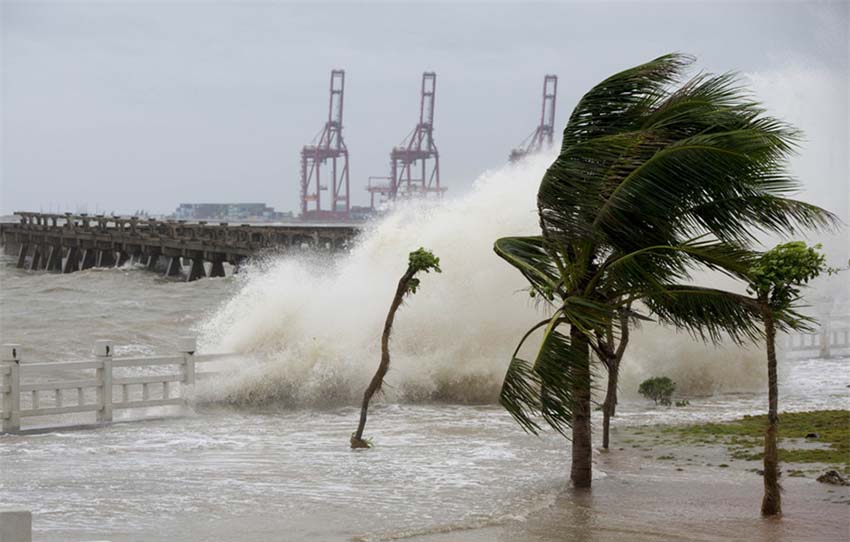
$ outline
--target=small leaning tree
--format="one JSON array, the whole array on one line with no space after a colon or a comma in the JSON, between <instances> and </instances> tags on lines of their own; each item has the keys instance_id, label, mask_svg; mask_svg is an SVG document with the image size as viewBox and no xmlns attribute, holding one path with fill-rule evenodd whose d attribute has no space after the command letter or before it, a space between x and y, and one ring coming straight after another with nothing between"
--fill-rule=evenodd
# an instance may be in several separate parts
<instances>
[{"instance_id":1,"label":"small leaning tree","mask_svg":"<svg viewBox=\"0 0 850 542\"><path fill-rule=\"evenodd\" d=\"M363 434L367 418L368 407L372 397L382 388L383 380L389 369L390 362L389 341L396 312L401 305L405 296L409 294L415 294L420 284L420 279L415 276L421 272L428 273L432 270L441 274L439 259L430 251L423 248L419 248L409 254L408 265L407 269L399 281L384 324L381 342L381 360L377 370L364 393L358 427L349 440L351 448L370 448L369 441L363 439Z\"/></svg>"},{"instance_id":2,"label":"small leaning tree","mask_svg":"<svg viewBox=\"0 0 850 542\"><path fill-rule=\"evenodd\" d=\"M748 274L749 290L755 297L763 322L767 356L769 406L764 448L764 494L761 511L764 516L781 515L781 498L780 494L777 439L778 425L778 387L775 339L777 330L786 327L805 330L813 320L800 314L795 310L800 299L800 287L827 269L824 256L818 251L820 244L809 248L802 240L778 245L755 259Z\"/></svg>"}]
</instances>

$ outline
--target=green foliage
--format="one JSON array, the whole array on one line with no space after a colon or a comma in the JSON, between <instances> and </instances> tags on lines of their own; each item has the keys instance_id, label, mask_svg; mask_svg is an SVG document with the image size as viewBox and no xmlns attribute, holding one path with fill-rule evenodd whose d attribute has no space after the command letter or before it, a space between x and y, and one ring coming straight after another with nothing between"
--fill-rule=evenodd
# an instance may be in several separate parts
<instances>
[{"instance_id":1,"label":"green foliage","mask_svg":"<svg viewBox=\"0 0 850 542\"><path fill-rule=\"evenodd\" d=\"M820 244L809 248L804 241L795 241L779 245L761 255L753 262L747 275L750 285L750 291L758 296L760 300L767 302L774 311L786 311L800 298L800 287L826 270L825 256L819 252Z\"/></svg>"},{"instance_id":2,"label":"green foliage","mask_svg":"<svg viewBox=\"0 0 850 542\"><path fill-rule=\"evenodd\" d=\"M418 273L423 271L429 274L432 269L437 273L441 273L440 262L439 258L434 255L431 251L421 247L410 253L407 274L411 276L408 282L407 293L415 294L420 284L420 280L414 276Z\"/></svg>"},{"instance_id":3,"label":"green foliage","mask_svg":"<svg viewBox=\"0 0 850 542\"><path fill-rule=\"evenodd\" d=\"M726 332L737 342L758 337L759 306L746 296L688 285L693 268L705 267L743 278L750 269L749 245L754 231L792 233L801 228L829 226L837 219L821 208L791 199L799 184L786 173L786 163L799 138L795 128L769 116L730 75L701 74L683 82L691 58L673 53L616 74L590 89L577 104L564 130L561 152L542 178L537 197L541 236L503 238L496 241L493 250L528 280L531 294L551 311L550 316L527 333L514 353L502 389L501 402L525 429L536 432L539 416L561 433L571 424L573 405L571 371L586 360L560 327L576 328L591 341L611 329L618 335L619 311L640 300L662 321L682 327L701 337L717 340ZM534 330L545 329L533 359L518 358L521 347ZM630 310L630 319L643 317Z\"/></svg>"},{"instance_id":4,"label":"green foliage","mask_svg":"<svg viewBox=\"0 0 850 542\"><path fill-rule=\"evenodd\" d=\"M678 407L685 407L690 405L689 401L687 400L680 400L675 402L675 406Z\"/></svg>"},{"instance_id":5,"label":"green foliage","mask_svg":"<svg viewBox=\"0 0 850 542\"><path fill-rule=\"evenodd\" d=\"M576 351L570 347L570 338L556 331L557 318L547 326L534 364L519 357L515 352L504 381L499 401L527 432L537 433L541 428L537 420L541 416L550 426L560 433L565 435L568 428L572 410L571 388L573 380L569 367L573 364Z\"/></svg>"},{"instance_id":6,"label":"green foliage","mask_svg":"<svg viewBox=\"0 0 850 542\"><path fill-rule=\"evenodd\" d=\"M825 410L820 411L785 413L780 415L782 434L780 441L779 457L782 462L797 463L822 463L850 473L850 410ZM735 421L671 427L664 429L665 433L672 434L689 443L703 442L709 439L723 444L729 448L733 458L747 460L761 460L763 456L763 444L767 415L747 416ZM810 446L800 448L794 447L794 441L803 441L808 433L816 433L820 436L816 441L826 447L814 448Z\"/></svg>"},{"instance_id":7,"label":"green foliage","mask_svg":"<svg viewBox=\"0 0 850 542\"><path fill-rule=\"evenodd\" d=\"M675 383L668 377L655 377L646 380L639 385L639 393L645 397L652 400L657 404L659 403L667 406L671 405L671 399L676 387Z\"/></svg>"}]
</instances>

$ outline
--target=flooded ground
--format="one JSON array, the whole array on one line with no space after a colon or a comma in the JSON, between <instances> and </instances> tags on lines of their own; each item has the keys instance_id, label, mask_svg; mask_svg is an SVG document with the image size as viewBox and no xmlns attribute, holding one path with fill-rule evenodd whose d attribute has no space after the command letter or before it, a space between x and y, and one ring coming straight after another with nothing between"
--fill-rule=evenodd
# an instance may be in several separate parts
<instances>
[{"instance_id":1,"label":"flooded ground","mask_svg":"<svg viewBox=\"0 0 850 542\"><path fill-rule=\"evenodd\" d=\"M237 540L520 540L834 540L847 531L849 506L832 501L826 487L806 479L786 480L786 517L780 526L757 518L761 479L742 469L722 470L702 466L680 472L630 448L595 457L597 477L592 494L568 491L568 443L551 433L538 438L525 434L497 404L459 404L464 396L401 397L392 395L374 407L366 432L377 444L371 451L350 451L347 443L358 414L345 395L325 406L268 404L221 407L214 399L187 416L115 425L98 429L0 436L0 503L33 510L36 541ZM91 270L64 276L17 271L6 257L0 270L0 341L23 343L25 361L89 357L92 340L106 335L115 341L118 356L170 352L178 337L202 329L208 319L244 287L244 279L232 278L183 283L163 279L139 269ZM690 407L664 408L626 395L615 419L614 446L633 426L728 419L765 410L766 396L755 391L690 396ZM790 361L783 365L780 392L784 409L850 408L848 359ZM328 374L328 367L317 364L310 374ZM288 370L277 360L275 371ZM367 351L360 362L374 360ZM164 410L147 414L175 414Z\"/></svg>"},{"instance_id":2,"label":"flooded ground","mask_svg":"<svg viewBox=\"0 0 850 542\"><path fill-rule=\"evenodd\" d=\"M780 526L758 517L762 480L744 462L722 470L716 466L726 460L721 449L702 449L697 464L656 461L657 456L669 453L671 448L627 445L635 435L621 425L614 434L612 452L595 454L597 477L591 494L567 490L568 450L563 440L554 436L528 437L500 408L443 405L382 405L375 409L368 428L377 445L370 451L350 451L346 442L358 414L354 408L325 411L240 412L229 409L208 409L184 418L118 424L102 429L0 437L0 500L33 510L37 540L248 540L525 540L683 540L833 540L850 529L849 490L822 485L809 478L784 481L786 517ZM675 453L684 460L687 450L676 448Z\"/></svg>"}]
</instances>

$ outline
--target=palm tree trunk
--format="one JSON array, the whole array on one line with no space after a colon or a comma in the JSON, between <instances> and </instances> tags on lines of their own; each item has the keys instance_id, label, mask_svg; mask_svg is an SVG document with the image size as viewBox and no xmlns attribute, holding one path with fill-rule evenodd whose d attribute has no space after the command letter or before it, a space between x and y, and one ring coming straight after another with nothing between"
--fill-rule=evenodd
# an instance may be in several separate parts
<instances>
[{"instance_id":1,"label":"palm tree trunk","mask_svg":"<svg viewBox=\"0 0 850 542\"><path fill-rule=\"evenodd\" d=\"M608 362L608 379L606 395L603 404L603 441L602 446L606 451L609 447L610 435L610 419L614 416L617 402L617 393L619 364L615 359L611 358Z\"/></svg>"},{"instance_id":2,"label":"palm tree trunk","mask_svg":"<svg viewBox=\"0 0 850 542\"><path fill-rule=\"evenodd\" d=\"M381 360L377 370L364 393L359 422L356 432L351 437L350 442L351 448L368 448L370 444L362 439L367 417L368 407L371 399L376 392L381 389L384 377L388 371L390 362L389 342L395 315L408 289L408 285L414 274L409 267L408 270L400 279L392 302L386 318L381 341Z\"/></svg>"},{"instance_id":3,"label":"palm tree trunk","mask_svg":"<svg viewBox=\"0 0 850 542\"><path fill-rule=\"evenodd\" d=\"M764 462L764 485L765 491L762 506L762 516L775 516L781 514L781 503L780 486L778 480L779 473L778 464L777 434L778 430L778 399L777 364L775 349L775 324L772 312L765 305L764 312L764 320L766 339L768 366L769 399L768 422L765 437Z\"/></svg>"},{"instance_id":4,"label":"palm tree trunk","mask_svg":"<svg viewBox=\"0 0 850 542\"><path fill-rule=\"evenodd\" d=\"M615 351L613 349L614 343L613 328L609 328L606 366L608 370L608 381L606 395L603 405L603 449L609 449L610 431L610 419L615 416L617 402L619 369L622 359L629 341L629 324L628 313L631 305L627 305L619 314L620 342Z\"/></svg>"},{"instance_id":5,"label":"palm tree trunk","mask_svg":"<svg viewBox=\"0 0 850 542\"><path fill-rule=\"evenodd\" d=\"M571 479L575 488L591 488L592 463L591 416L589 340L577 327L571 325L571 348L577 353L575 363L571 365L572 389L574 403L573 407L572 430L572 454Z\"/></svg>"}]
</instances>

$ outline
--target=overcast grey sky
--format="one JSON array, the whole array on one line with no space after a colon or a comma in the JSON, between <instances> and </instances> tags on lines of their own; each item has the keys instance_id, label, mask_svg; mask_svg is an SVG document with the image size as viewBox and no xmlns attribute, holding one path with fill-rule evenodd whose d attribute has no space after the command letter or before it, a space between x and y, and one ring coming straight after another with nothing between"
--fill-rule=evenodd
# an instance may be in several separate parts
<instances>
[{"instance_id":1,"label":"overcast grey sky","mask_svg":"<svg viewBox=\"0 0 850 542\"><path fill-rule=\"evenodd\" d=\"M483 170L503 165L510 149L532 131L537 119L543 74L559 74L557 124L561 127L577 98L594 83L613 72L675 50L695 54L703 70L743 72L773 112L804 129L809 139L794 167L809 188L808 198L848 218L848 95L849 18L848 2L796 2L460 3L329 3L173 1L55 2L2 0L2 76L0 164L0 212L43 209L171 212L179 202L260 201L285 211L298 208L299 149L318 132L326 116L329 70L346 69L344 134L350 150L353 204L365 204L367 176L387 174L389 149L408 133L417 119L419 82L423 70L437 71L435 135L441 154L443 181L452 194L462 193Z\"/></svg>"}]
</instances>

